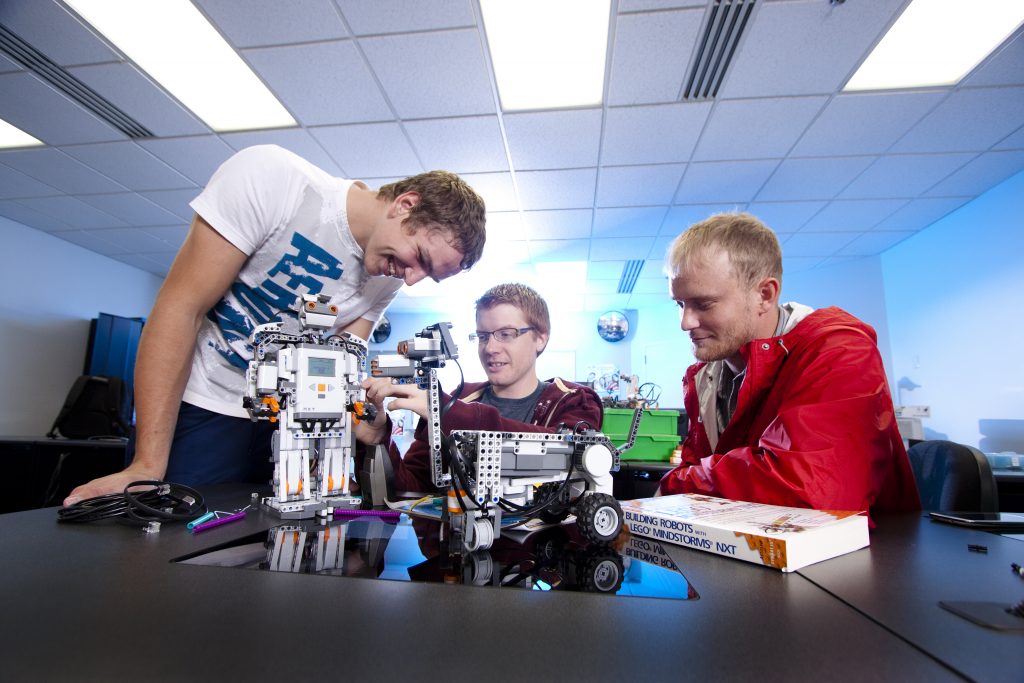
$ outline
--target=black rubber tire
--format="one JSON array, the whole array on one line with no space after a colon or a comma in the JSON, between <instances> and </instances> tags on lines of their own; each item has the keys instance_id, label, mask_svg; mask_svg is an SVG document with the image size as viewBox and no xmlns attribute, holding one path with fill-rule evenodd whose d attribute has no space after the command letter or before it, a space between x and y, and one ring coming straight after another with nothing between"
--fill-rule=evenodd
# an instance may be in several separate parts
<instances>
[{"instance_id":1,"label":"black rubber tire","mask_svg":"<svg viewBox=\"0 0 1024 683\"><path fill-rule=\"evenodd\" d=\"M621 506L611 495L599 493L585 495L578 507L576 514L577 518L577 526L582 536L590 542L601 544L609 544L617 538L622 529L623 517Z\"/></svg>"}]
</instances>

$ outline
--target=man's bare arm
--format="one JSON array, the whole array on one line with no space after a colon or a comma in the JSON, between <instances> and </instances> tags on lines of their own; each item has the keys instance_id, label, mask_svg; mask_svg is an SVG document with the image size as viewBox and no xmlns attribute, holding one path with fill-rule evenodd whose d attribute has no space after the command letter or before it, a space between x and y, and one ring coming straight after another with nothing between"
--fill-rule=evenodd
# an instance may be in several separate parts
<instances>
[{"instance_id":1,"label":"man's bare arm","mask_svg":"<svg viewBox=\"0 0 1024 683\"><path fill-rule=\"evenodd\" d=\"M161 289L141 336L135 371L136 431L136 453L133 461L124 471L94 480L73 490L65 501L67 505L84 498L120 491L132 481L143 479L161 479L165 474L178 411L191 368L191 362L199 328L204 316L226 292L248 257L226 240L199 216L195 216L190 231L175 260Z\"/></svg>"}]
</instances>

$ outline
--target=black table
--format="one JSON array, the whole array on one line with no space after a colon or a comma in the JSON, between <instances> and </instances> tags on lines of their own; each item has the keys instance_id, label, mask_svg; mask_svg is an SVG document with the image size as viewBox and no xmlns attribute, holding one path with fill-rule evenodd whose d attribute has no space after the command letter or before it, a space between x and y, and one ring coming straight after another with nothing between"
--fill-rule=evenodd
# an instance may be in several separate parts
<instances>
[{"instance_id":1,"label":"black table","mask_svg":"<svg viewBox=\"0 0 1024 683\"><path fill-rule=\"evenodd\" d=\"M124 467L127 441L123 439L51 439L39 436L1 436L0 441L0 464L5 474L0 479L0 513L27 510L60 503L74 487L98 477L119 471Z\"/></svg>"},{"instance_id":2,"label":"black table","mask_svg":"<svg viewBox=\"0 0 1024 683\"><path fill-rule=\"evenodd\" d=\"M1024 670L1024 637L989 632L937 608L936 600L962 598L1010 601L1024 596L1024 583L1004 566L1021 542L985 535L990 555L963 559L966 543L978 540L976 532L935 527L917 515L883 520L867 549L790 574L681 547L665 546L701 598L687 601L612 597L582 593L525 591L268 572L176 564L169 560L276 526L280 520L255 509L243 520L192 537L181 525L166 525L155 535L117 524L63 525L52 508L0 515L4 596L0 619L0 669L8 680L107 680L141 676L148 680L323 680L353 677L360 680L473 676L493 680L963 680L961 673L981 680L1009 680L1005 672ZM229 487L206 492L212 508L230 511L249 502L249 490ZM968 575L961 582L936 580L936 569L945 566Z\"/></svg>"}]
</instances>

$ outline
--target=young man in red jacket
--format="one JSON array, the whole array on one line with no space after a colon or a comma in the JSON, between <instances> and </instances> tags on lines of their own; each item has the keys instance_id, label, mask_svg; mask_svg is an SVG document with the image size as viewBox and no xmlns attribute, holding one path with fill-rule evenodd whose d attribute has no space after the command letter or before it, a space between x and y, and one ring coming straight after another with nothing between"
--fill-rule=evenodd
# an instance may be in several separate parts
<instances>
[{"instance_id":1,"label":"young man in red jacket","mask_svg":"<svg viewBox=\"0 0 1024 683\"><path fill-rule=\"evenodd\" d=\"M919 509L920 505L910 465L898 430L874 329L839 308L812 309L797 303L778 304L782 273L780 245L774 233L753 216L742 213L718 214L689 228L671 245L667 260L672 296L680 308L681 329L689 335L698 362L687 370L684 381L684 404L690 421L682 447L683 463L662 478L660 494L693 492L755 502L820 509L886 511Z\"/></svg>"},{"instance_id":2,"label":"young man in red jacket","mask_svg":"<svg viewBox=\"0 0 1024 683\"><path fill-rule=\"evenodd\" d=\"M478 356L489 381L468 384L442 419L442 430L478 430L520 432L555 432L561 424L571 428L582 422L599 429L604 415L600 397L591 389L559 378L542 381L537 377L536 360L546 347L550 333L550 318L546 301L530 287L513 283L491 287L476 303L476 332L470 338L477 343ZM426 392L410 384L394 385L389 378L366 380L367 398L380 409L385 397L395 396L388 409L409 409L422 417L413 442L404 458L400 460L396 448L391 448L396 490L433 492L432 467L424 424L428 414ZM383 424L378 424L379 442L388 436ZM442 396L442 403L447 403L449 396Z\"/></svg>"}]
</instances>

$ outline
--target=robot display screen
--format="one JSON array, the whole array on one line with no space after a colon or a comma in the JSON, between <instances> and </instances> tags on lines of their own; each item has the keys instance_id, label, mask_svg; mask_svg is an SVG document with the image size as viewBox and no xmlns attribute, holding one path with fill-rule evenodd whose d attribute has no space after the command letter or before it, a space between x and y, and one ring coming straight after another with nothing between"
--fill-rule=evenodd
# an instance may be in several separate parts
<instances>
[{"instance_id":1,"label":"robot display screen","mask_svg":"<svg viewBox=\"0 0 1024 683\"><path fill-rule=\"evenodd\" d=\"M483 587L545 591L580 591L620 597L640 597L688 600L700 597L661 545L649 539L632 538L621 548L586 543L571 524L548 527L519 538L503 534L490 549L467 553L450 553L440 540L440 524L430 520L409 518L403 515L398 522L372 517L328 521L326 525L310 520L283 524L263 532L247 535L211 550L194 553L175 560L185 564L238 568L242 569L400 581L451 583L453 578L463 584Z\"/></svg>"},{"instance_id":2,"label":"robot display screen","mask_svg":"<svg viewBox=\"0 0 1024 683\"><path fill-rule=\"evenodd\" d=\"M308 359L308 375L318 377L334 377L336 372L336 360L333 358L329 358L310 356Z\"/></svg>"}]
</instances>

